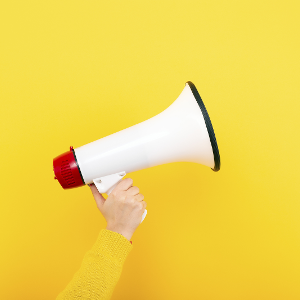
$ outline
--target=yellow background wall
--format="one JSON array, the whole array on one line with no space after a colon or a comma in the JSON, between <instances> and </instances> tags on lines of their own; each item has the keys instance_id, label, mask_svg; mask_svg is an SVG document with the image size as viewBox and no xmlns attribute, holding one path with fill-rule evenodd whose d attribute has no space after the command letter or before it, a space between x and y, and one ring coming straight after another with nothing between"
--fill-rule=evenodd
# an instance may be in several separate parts
<instances>
[{"instance_id":1,"label":"yellow background wall","mask_svg":"<svg viewBox=\"0 0 300 300\"><path fill-rule=\"evenodd\" d=\"M180 94L186 81L191 80L196 85L210 115L215 131L221 155L221 171L215 174L209 168L193 163L177 163L160 166L129 174L144 195L149 214L132 238L134 247L128 258L112 299L202 299L206 300L223 299L300 299L300 254L299 129L299 1L38 1L2 1L0 8L0 122L1 126L0 255L0 299L9 300L55 299L79 267L86 251L91 248L99 232L106 224L95 204L88 187L64 191L53 178L52 159L72 146L77 147L143 121L165 110Z\"/></svg>"}]
</instances>

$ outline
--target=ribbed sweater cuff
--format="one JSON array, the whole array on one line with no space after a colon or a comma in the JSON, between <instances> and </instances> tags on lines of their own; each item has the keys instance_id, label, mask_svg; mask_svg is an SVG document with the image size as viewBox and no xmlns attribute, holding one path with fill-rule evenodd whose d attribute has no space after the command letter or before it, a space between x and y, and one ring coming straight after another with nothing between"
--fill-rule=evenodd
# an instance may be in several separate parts
<instances>
[{"instance_id":1,"label":"ribbed sweater cuff","mask_svg":"<svg viewBox=\"0 0 300 300\"><path fill-rule=\"evenodd\" d=\"M102 229L100 232L96 242L94 245L92 250L96 252L98 254L103 254L113 258L114 260L120 262L118 263L123 264L127 256L132 249L133 247L131 243L122 235L118 233L106 229Z\"/></svg>"}]
</instances>

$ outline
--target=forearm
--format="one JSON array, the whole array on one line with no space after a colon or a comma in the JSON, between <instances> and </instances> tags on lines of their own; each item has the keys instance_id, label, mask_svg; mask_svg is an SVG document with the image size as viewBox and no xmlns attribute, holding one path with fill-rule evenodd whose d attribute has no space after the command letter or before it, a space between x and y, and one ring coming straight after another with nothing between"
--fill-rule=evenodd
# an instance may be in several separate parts
<instances>
[{"instance_id":1,"label":"forearm","mask_svg":"<svg viewBox=\"0 0 300 300\"><path fill-rule=\"evenodd\" d=\"M75 299L96 300L106 300L110 299L114 289L120 277L123 265L128 254L131 250L132 246L126 238L120 234L103 228L100 233L98 238L92 249L87 252L84 258L81 266L65 289L65 290L60 293L56 300L71 300Z\"/></svg>"}]
</instances>

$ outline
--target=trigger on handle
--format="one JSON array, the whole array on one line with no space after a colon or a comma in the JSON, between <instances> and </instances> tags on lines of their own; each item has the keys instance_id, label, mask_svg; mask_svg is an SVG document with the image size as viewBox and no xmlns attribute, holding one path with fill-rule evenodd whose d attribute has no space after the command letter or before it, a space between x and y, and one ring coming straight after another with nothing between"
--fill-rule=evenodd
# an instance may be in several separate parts
<instances>
[{"instance_id":1,"label":"trigger on handle","mask_svg":"<svg viewBox=\"0 0 300 300\"><path fill-rule=\"evenodd\" d=\"M141 223L142 223L147 214L147 210L146 208L142 216Z\"/></svg>"}]
</instances>

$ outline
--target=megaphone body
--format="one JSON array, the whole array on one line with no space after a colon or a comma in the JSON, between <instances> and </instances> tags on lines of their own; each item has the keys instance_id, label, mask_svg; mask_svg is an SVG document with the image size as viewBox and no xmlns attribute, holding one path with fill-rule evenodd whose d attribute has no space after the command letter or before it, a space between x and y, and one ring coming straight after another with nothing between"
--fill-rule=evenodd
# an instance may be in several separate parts
<instances>
[{"instance_id":1,"label":"megaphone body","mask_svg":"<svg viewBox=\"0 0 300 300\"><path fill-rule=\"evenodd\" d=\"M184 89L178 98L165 110L159 114L145 121L95 141L75 149L71 147L70 151L64 153L53 160L54 172L56 178L64 189L72 188L95 182L99 192L105 193L113 188L122 178L125 174L147 168L163 164L182 161L199 163L207 166L218 172L220 168L220 156L213 128L206 109L198 92L193 83L187 82Z\"/></svg>"}]
</instances>

